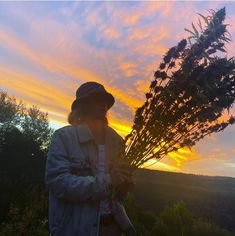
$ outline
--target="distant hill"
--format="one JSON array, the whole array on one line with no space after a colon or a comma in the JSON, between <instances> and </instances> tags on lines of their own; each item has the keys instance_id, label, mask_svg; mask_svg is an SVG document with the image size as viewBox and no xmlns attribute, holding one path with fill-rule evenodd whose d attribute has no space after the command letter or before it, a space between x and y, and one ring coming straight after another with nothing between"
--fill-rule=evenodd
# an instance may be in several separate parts
<instances>
[{"instance_id":1,"label":"distant hill","mask_svg":"<svg viewBox=\"0 0 235 236\"><path fill-rule=\"evenodd\" d=\"M158 214L167 206L171 206L178 201L184 201L195 216L210 220L220 226L229 230L235 230L235 178L227 177L216 177L187 174L167 172L154 170L140 169L135 172L136 187L133 192L135 198L138 205L144 209L152 211Z\"/></svg>"}]
</instances>

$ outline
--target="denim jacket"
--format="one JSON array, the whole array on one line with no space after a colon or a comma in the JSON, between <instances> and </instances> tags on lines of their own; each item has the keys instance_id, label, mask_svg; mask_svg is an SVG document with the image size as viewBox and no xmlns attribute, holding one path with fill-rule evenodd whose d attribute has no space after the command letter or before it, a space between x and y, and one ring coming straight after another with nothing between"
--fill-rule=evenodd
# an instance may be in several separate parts
<instances>
[{"instance_id":1,"label":"denim jacket","mask_svg":"<svg viewBox=\"0 0 235 236\"><path fill-rule=\"evenodd\" d=\"M61 128L55 131L52 137L47 157L45 176L45 182L49 191L49 223L50 235L55 236L98 236L99 230L99 207L100 201L111 194L110 186L111 184L111 179L109 174L98 173L98 147L92 134L89 128L86 124L80 124L78 125L69 125ZM106 144L105 154L108 168L112 160L118 157L119 152L124 150L124 141L121 136L117 134L115 130L108 126L105 129L105 146ZM116 197L111 197L111 207L115 220L124 233L134 228L128 217L124 208L121 200Z\"/></svg>"}]
</instances>

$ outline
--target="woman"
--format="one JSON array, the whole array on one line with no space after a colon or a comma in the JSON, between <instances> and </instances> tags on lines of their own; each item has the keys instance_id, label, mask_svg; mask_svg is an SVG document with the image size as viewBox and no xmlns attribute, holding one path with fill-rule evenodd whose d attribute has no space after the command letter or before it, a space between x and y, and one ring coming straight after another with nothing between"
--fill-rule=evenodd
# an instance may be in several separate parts
<instances>
[{"instance_id":1,"label":"woman","mask_svg":"<svg viewBox=\"0 0 235 236\"><path fill-rule=\"evenodd\" d=\"M63 127L55 131L52 138L49 150L46 164L45 181L49 190L49 222L50 232L52 236L112 236L121 235L122 231L129 235L135 230L126 213L121 200L127 193L119 188L129 177L127 171L113 164L124 150L124 141L112 128L108 126L107 113L114 103L114 97L109 93L105 89L101 84L94 82L88 82L81 85L76 92L76 98L71 107L71 111L68 117L68 121L71 125Z\"/></svg>"}]
</instances>

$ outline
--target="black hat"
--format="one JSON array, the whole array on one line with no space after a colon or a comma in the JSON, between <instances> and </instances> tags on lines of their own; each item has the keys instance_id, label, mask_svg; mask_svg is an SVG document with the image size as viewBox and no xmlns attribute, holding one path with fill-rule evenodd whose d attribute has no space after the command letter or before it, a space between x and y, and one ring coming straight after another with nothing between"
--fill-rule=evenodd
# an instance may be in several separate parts
<instances>
[{"instance_id":1,"label":"black hat","mask_svg":"<svg viewBox=\"0 0 235 236\"><path fill-rule=\"evenodd\" d=\"M76 94L76 98L73 102L71 106L71 110L75 110L78 105L79 104L86 101L87 98L92 97L92 95L96 94L100 94L104 96L108 106L108 109L110 109L113 105L115 101L114 97L109 93L105 90L104 86L99 83L91 81L89 82L84 83L77 89Z\"/></svg>"}]
</instances>

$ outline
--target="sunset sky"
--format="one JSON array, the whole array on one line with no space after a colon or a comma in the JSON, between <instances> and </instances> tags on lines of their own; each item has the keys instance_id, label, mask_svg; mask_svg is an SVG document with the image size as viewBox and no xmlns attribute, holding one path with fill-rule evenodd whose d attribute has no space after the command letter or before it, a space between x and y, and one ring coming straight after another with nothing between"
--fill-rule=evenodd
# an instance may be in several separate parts
<instances>
[{"instance_id":1,"label":"sunset sky","mask_svg":"<svg viewBox=\"0 0 235 236\"><path fill-rule=\"evenodd\" d=\"M113 94L116 100L108 115L110 125L123 137L129 133L134 116L135 109L143 103L155 70L156 70L162 57L169 47L175 46L181 39L189 36L183 28L191 28L191 21L197 22L198 12L207 15L209 9L217 9L226 6L228 28L233 41L227 46L229 58L235 54L235 2L204 1L186 2L177 1L161 2L144 2L0 2L0 88L29 106L36 105L43 111L48 112L51 125L55 129L68 125L67 118L77 87L87 81L96 81L103 84L107 90ZM152 169L209 175L235 176L235 126L231 126L221 133L214 134L201 141L190 151L185 149L169 155L161 161L151 166ZM235 112L234 106L231 112Z\"/></svg>"}]
</instances>

